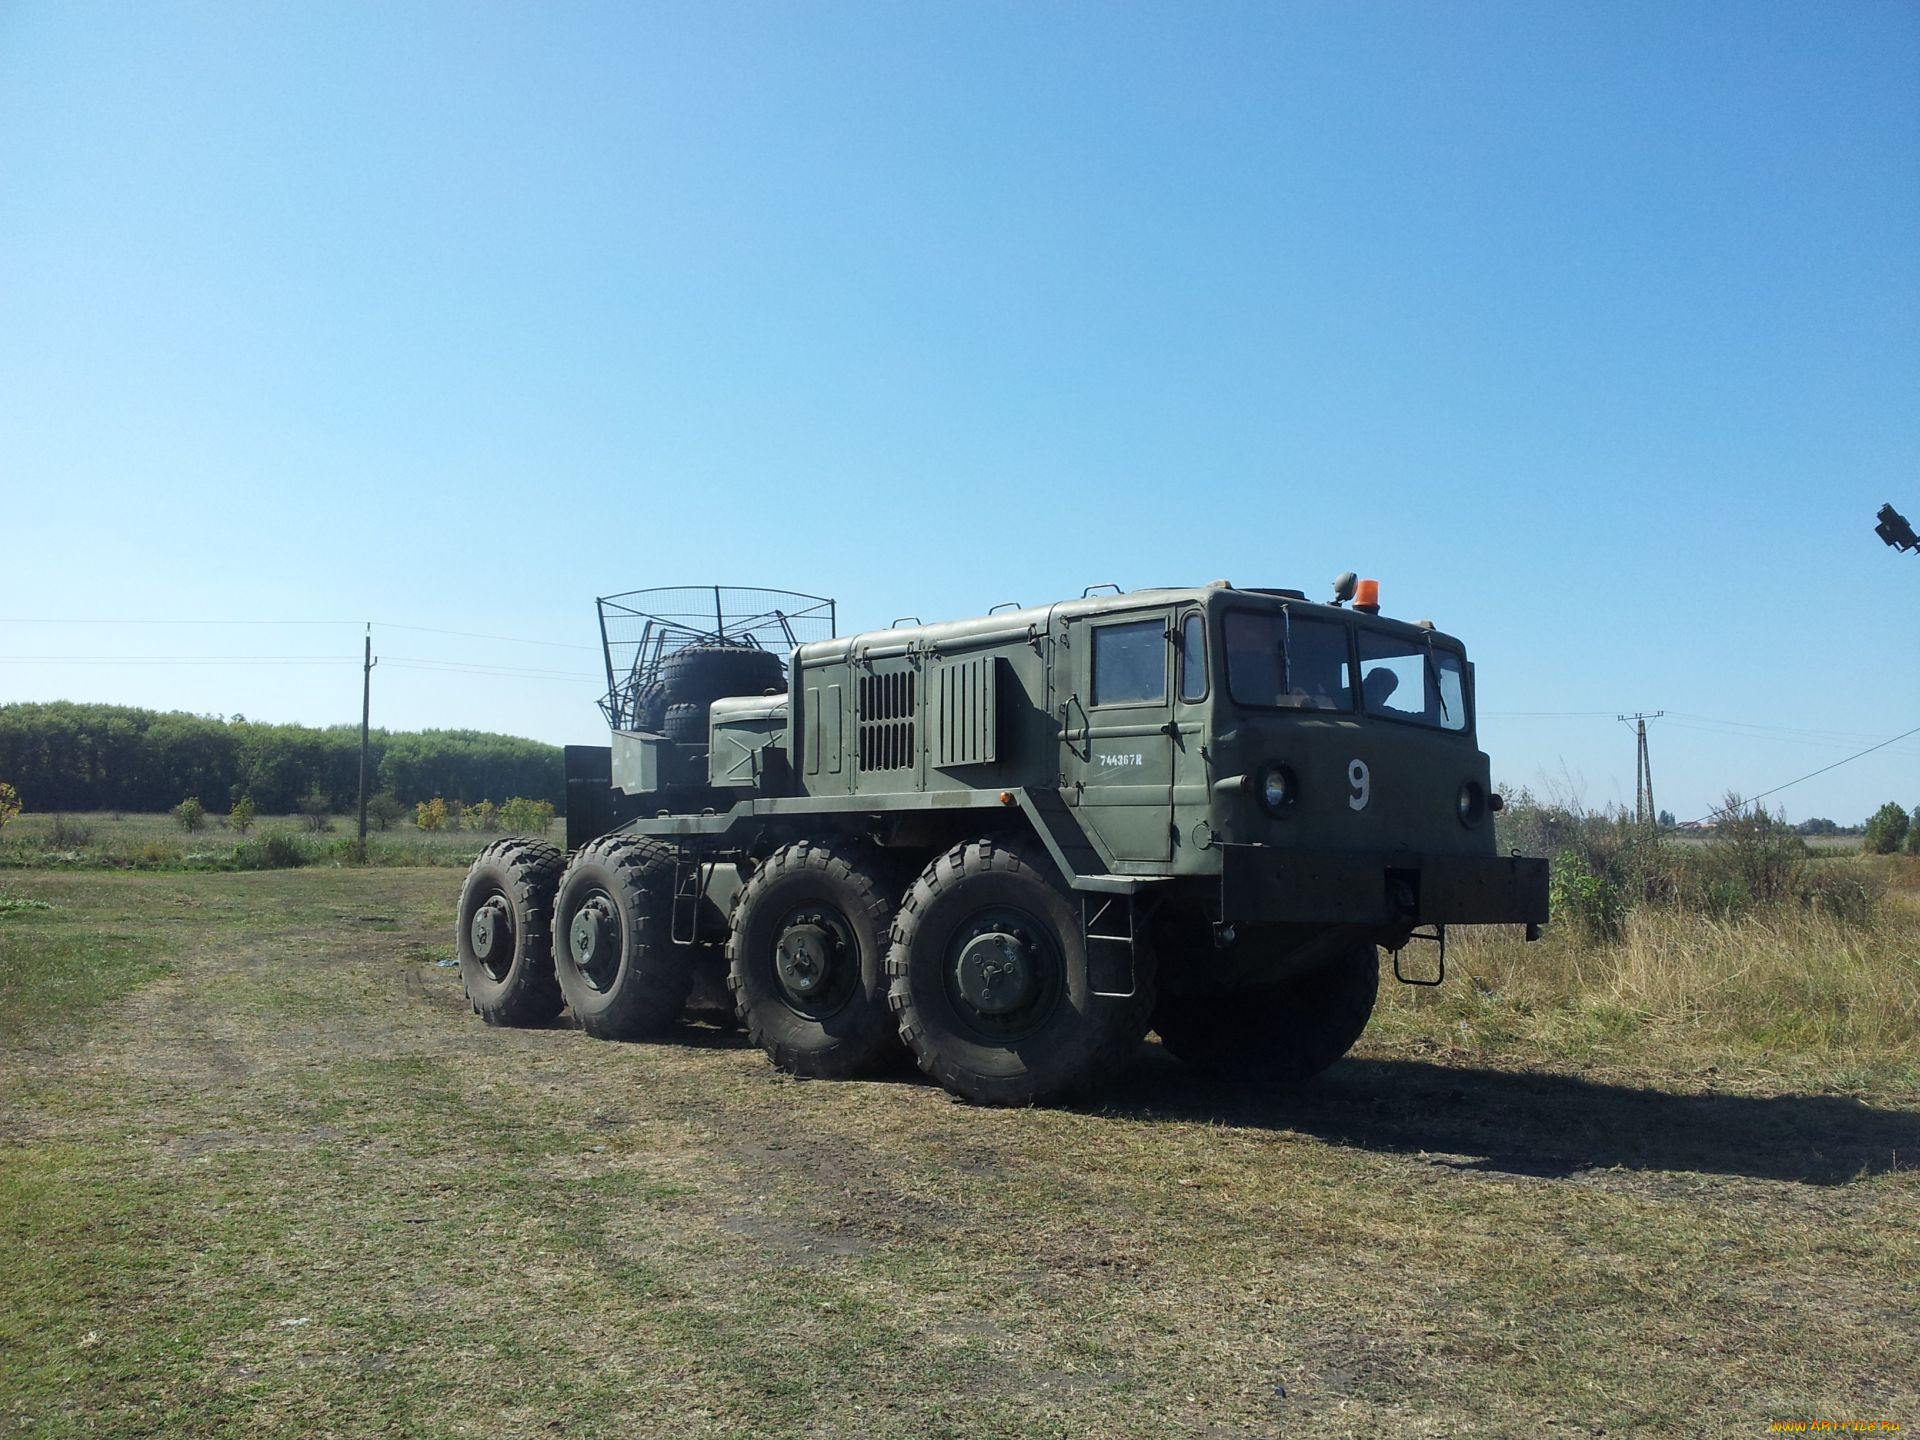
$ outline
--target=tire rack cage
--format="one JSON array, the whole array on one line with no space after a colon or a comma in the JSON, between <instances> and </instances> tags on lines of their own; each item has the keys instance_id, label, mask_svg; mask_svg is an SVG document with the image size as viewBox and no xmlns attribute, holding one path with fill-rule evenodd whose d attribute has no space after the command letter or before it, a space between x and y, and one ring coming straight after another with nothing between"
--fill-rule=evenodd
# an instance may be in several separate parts
<instances>
[{"instance_id":1,"label":"tire rack cage","mask_svg":"<svg viewBox=\"0 0 1920 1440\"><path fill-rule=\"evenodd\" d=\"M659 677L668 656L692 645L737 645L772 651L785 657L801 643L836 638L837 608L833 599L786 591L744 587L704 586L642 589L596 600L605 659L608 690L599 707L613 729L637 728L641 696Z\"/></svg>"}]
</instances>

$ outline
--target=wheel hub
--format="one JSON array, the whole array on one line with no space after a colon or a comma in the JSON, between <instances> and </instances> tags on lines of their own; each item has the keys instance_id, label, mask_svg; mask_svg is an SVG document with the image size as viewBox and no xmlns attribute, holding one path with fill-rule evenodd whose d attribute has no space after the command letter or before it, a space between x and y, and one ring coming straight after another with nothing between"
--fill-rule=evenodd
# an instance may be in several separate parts
<instances>
[{"instance_id":1,"label":"wheel hub","mask_svg":"<svg viewBox=\"0 0 1920 1440\"><path fill-rule=\"evenodd\" d=\"M836 936L816 917L806 917L783 932L776 949L776 968L781 985L794 999L807 1000L818 994L828 982L838 944Z\"/></svg>"},{"instance_id":2,"label":"wheel hub","mask_svg":"<svg viewBox=\"0 0 1920 1440\"><path fill-rule=\"evenodd\" d=\"M512 919L510 910L502 897L496 895L489 898L475 910L470 923L469 940L475 957L484 965L491 966L512 951Z\"/></svg>"},{"instance_id":3,"label":"wheel hub","mask_svg":"<svg viewBox=\"0 0 1920 1440\"><path fill-rule=\"evenodd\" d=\"M595 895L588 898L576 912L569 928L569 949L575 964L590 976L605 968L614 959L618 944L618 926L611 902L605 896Z\"/></svg>"},{"instance_id":4,"label":"wheel hub","mask_svg":"<svg viewBox=\"0 0 1920 1440\"><path fill-rule=\"evenodd\" d=\"M983 1015L1007 1015L1031 1003L1037 986L1031 945L1026 937L1017 931L990 929L977 932L963 945L956 962L955 977L959 993L966 1003Z\"/></svg>"}]
</instances>

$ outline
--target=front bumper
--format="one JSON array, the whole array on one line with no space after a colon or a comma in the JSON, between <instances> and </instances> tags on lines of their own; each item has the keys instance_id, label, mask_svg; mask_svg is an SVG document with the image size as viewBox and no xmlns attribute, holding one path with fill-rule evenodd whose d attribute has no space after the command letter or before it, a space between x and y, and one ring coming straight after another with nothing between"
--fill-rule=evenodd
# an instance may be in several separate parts
<instances>
[{"instance_id":1,"label":"front bumper","mask_svg":"<svg viewBox=\"0 0 1920 1440\"><path fill-rule=\"evenodd\" d=\"M1223 845L1220 918L1226 924L1544 924L1548 918L1548 873L1546 860L1520 857L1295 851L1259 845Z\"/></svg>"}]
</instances>

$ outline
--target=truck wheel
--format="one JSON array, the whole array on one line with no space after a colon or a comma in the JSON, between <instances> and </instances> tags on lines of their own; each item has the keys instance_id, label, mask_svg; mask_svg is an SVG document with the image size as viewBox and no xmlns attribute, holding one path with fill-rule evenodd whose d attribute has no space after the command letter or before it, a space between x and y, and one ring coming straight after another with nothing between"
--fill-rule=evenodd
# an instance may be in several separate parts
<instances>
[{"instance_id":1,"label":"truck wheel","mask_svg":"<svg viewBox=\"0 0 1920 1440\"><path fill-rule=\"evenodd\" d=\"M1144 948L1136 955L1135 996L1119 999L1093 995L1078 910L1045 861L996 840L977 840L941 855L919 876L900 905L887 962L891 983L889 999L904 1038L923 1071L954 1093L981 1104L1020 1105L1052 1101L1100 1082L1122 1069L1145 1032L1153 994L1152 958Z\"/></svg>"},{"instance_id":2,"label":"truck wheel","mask_svg":"<svg viewBox=\"0 0 1920 1440\"><path fill-rule=\"evenodd\" d=\"M735 908L729 945L730 984L741 1020L778 1068L809 1077L845 1077L877 1070L903 1057L899 1034L887 1001L886 956L895 901L878 853L857 841L799 841L782 847L755 871Z\"/></svg>"},{"instance_id":3,"label":"truck wheel","mask_svg":"<svg viewBox=\"0 0 1920 1440\"><path fill-rule=\"evenodd\" d=\"M552 907L564 860L559 849L543 841L515 838L493 842L473 861L463 885L457 913L457 954L465 990L474 1011L492 1026L541 1025L558 1015L563 1001L554 973L548 937Z\"/></svg>"},{"instance_id":4,"label":"truck wheel","mask_svg":"<svg viewBox=\"0 0 1920 1440\"><path fill-rule=\"evenodd\" d=\"M692 986L694 948L673 945L670 932L674 867L671 849L657 842L613 834L591 842L577 851L560 882L554 908L553 967L566 1001L584 1031L600 1039L628 1039L661 1032L678 1020Z\"/></svg>"},{"instance_id":5,"label":"truck wheel","mask_svg":"<svg viewBox=\"0 0 1920 1440\"><path fill-rule=\"evenodd\" d=\"M1379 961L1376 948L1364 944L1335 958L1318 969L1273 986L1221 996L1200 997L1163 994L1154 1012L1153 1026L1168 1049L1195 1068L1232 1077L1284 1083L1299 1083L1328 1068L1352 1047L1368 1023L1378 991Z\"/></svg>"}]
</instances>

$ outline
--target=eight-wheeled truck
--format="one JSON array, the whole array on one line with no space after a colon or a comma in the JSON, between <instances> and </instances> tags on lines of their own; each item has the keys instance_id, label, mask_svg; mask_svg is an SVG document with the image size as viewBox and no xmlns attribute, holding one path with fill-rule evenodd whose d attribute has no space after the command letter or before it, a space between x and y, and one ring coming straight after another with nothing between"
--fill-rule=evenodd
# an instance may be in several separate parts
<instances>
[{"instance_id":1,"label":"eight-wheeled truck","mask_svg":"<svg viewBox=\"0 0 1920 1440\"><path fill-rule=\"evenodd\" d=\"M833 601L785 592L717 588L641 591L600 600L611 745L567 748L567 849L519 838L491 844L470 869L459 904L458 957L472 1007L491 1024L542 1024L567 1007L589 1035L629 1039L666 1031L695 999L722 1000L779 1067L805 1076L850 1076L885 1068L906 1054L957 1096L996 1105L1044 1102L1093 1088L1121 1069L1150 1028L1187 1063L1260 1081L1299 1081L1343 1056L1369 1021L1385 948L1400 979L1431 983L1444 974L1447 926L1545 922L1545 862L1496 853L1488 759L1475 745L1473 671L1459 641L1431 626L1380 616L1375 583L1343 575L1329 604L1292 590L1208 586L1105 593L958 621L838 637ZM1404 972L1401 953L1416 939L1432 942L1431 958Z\"/></svg>"}]
</instances>

